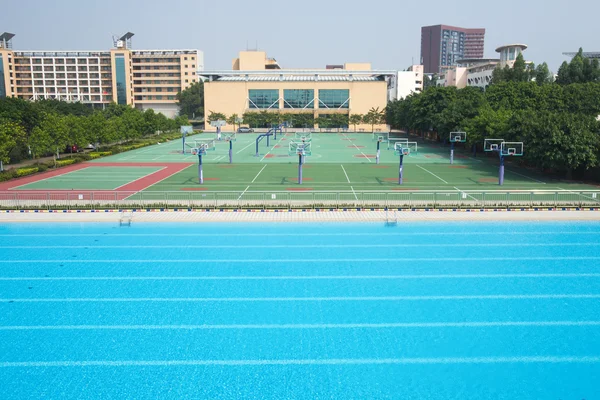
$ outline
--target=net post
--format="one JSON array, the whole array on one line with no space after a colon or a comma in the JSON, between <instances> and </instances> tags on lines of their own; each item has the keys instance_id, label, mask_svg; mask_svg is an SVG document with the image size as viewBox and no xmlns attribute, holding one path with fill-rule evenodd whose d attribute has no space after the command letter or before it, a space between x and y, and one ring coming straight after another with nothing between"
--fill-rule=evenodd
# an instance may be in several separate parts
<instances>
[{"instance_id":1,"label":"net post","mask_svg":"<svg viewBox=\"0 0 600 400\"><path fill-rule=\"evenodd\" d=\"M403 154L400 154L399 171L399 175L398 184L401 185L403 184Z\"/></svg>"},{"instance_id":2,"label":"net post","mask_svg":"<svg viewBox=\"0 0 600 400\"><path fill-rule=\"evenodd\" d=\"M504 182L504 157L501 153L500 155L500 159L499 174L499 185L502 186Z\"/></svg>"},{"instance_id":3,"label":"net post","mask_svg":"<svg viewBox=\"0 0 600 400\"><path fill-rule=\"evenodd\" d=\"M299 153L299 157L298 172L298 184L302 184L302 173L303 157L301 153Z\"/></svg>"},{"instance_id":4,"label":"net post","mask_svg":"<svg viewBox=\"0 0 600 400\"><path fill-rule=\"evenodd\" d=\"M198 167L198 172L199 184L203 184L203 168L202 157L202 153L200 150L198 153L199 162Z\"/></svg>"}]
</instances>

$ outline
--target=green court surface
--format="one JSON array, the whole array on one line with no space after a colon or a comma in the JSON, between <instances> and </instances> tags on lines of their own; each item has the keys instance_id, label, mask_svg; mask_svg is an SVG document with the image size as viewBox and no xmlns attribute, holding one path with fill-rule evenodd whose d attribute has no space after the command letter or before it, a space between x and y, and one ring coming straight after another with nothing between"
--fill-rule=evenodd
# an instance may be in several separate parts
<instances>
[{"instance_id":1,"label":"green court surface","mask_svg":"<svg viewBox=\"0 0 600 400\"><path fill-rule=\"evenodd\" d=\"M275 141L272 137L268 146L265 138L259 143L259 155L256 157L256 140L258 133L238 134L233 142L233 164L229 164L228 152L230 143L224 141L215 141L215 150L207 152L203 159L204 185L198 183L198 157L188 153L182 155L182 141L176 140L96 160L93 163L107 163L178 162L195 163L189 167L146 189L148 191L170 191L191 190L214 191L266 191L289 190L338 191L448 190L456 192L486 190L551 190L558 191L581 190L598 190L596 186L553 180L527 169L517 167L507 159L504 187L498 185L498 155L478 153L476 158L460 146L456 148L454 166L449 163L450 148L422 141L414 136L408 140L417 142L418 151L404 157L404 182L402 186L398 185L399 157L394 155L393 146L388 150L388 143L380 143L381 153L380 164L376 165L376 143L371 133L312 133L312 155L305 158L302 186L298 185L298 155L288 156L289 142L294 141L295 131L290 130L287 134L279 135ZM215 139L214 133L204 133L188 138L188 148L197 140ZM95 189L120 186L110 181L110 185L98 178ZM81 179L86 188L92 188L95 179ZM48 189L57 187L44 186L42 181L31 188ZM125 168L119 168L119 177L124 177L121 173ZM76 174L72 179L76 180L82 175Z\"/></svg>"},{"instance_id":2,"label":"green court surface","mask_svg":"<svg viewBox=\"0 0 600 400\"><path fill-rule=\"evenodd\" d=\"M49 178L30 183L19 187L16 189L23 190L113 190L118 188L161 169L161 167L136 167L133 163L131 167L111 167L91 166Z\"/></svg>"}]
</instances>

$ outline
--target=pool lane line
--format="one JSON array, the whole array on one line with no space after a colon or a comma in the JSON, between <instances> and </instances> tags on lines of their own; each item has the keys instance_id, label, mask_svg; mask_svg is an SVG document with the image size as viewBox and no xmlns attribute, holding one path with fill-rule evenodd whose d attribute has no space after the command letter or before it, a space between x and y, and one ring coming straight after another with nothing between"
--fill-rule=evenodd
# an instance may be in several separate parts
<instances>
[{"instance_id":1,"label":"pool lane line","mask_svg":"<svg viewBox=\"0 0 600 400\"><path fill-rule=\"evenodd\" d=\"M0 368L39 368L60 367L64 368L73 367L137 367L141 366L148 367L157 366L161 367L170 366L246 366L309 365L425 365L436 364L440 365L457 364L550 364L578 363L593 364L600 363L600 357L596 356L550 356L478 357L399 358L319 359L267 359L193 360L118 360L48 361L0 362Z\"/></svg>"},{"instance_id":2,"label":"pool lane line","mask_svg":"<svg viewBox=\"0 0 600 400\"><path fill-rule=\"evenodd\" d=\"M195 302L199 303L216 302L234 303L273 302L356 302L360 301L369 302L424 301L439 301L446 300L450 301L463 300L506 300L543 299L600 299L600 294L533 294L527 295L509 294L503 295L442 295L420 296L363 296L307 297L219 297L177 298L137 298L133 297L127 298L0 298L0 302L15 303L86 303L110 303L167 302Z\"/></svg>"},{"instance_id":3,"label":"pool lane line","mask_svg":"<svg viewBox=\"0 0 600 400\"><path fill-rule=\"evenodd\" d=\"M479 321L471 322L411 322L389 323L330 323L308 324L202 324L138 325L30 325L0 326L0 331L26 331L49 330L308 330L331 329L373 329L424 328L477 328L502 327L600 327L600 321Z\"/></svg>"}]
</instances>

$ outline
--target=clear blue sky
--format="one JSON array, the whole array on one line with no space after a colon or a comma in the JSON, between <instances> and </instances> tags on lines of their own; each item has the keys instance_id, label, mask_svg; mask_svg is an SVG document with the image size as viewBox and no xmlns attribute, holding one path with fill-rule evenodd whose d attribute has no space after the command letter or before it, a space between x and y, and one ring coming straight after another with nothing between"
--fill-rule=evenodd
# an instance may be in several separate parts
<instances>
[{"instance_id":1,"label":"clear blue sky","mask_svg":"<svg viewBox=\"0 0 600 400\"><path fill-rule=\"evenodd\" d=\"M473 28L486 27L485 57L494 57L496 46L515 42L527 44L526 59L538 63L546 61L554 72L564 59L562 51L576 51L580 46L589 51L600 51L597 29L597 17L600 13L600 1L557 1L441 1L415 2L371 0L367 1L304 0L300 2L259 0L167 1L60 0L52 1L30 0L26 2L3 1L0 14L0 32L14 32L13 47L20 50L103 50L112 47L112 34L122 34L128 31L134 32L133 45L135 49L195 48L205 52L205 69L228 69L240 50L257 47L278 60L283 68L307 68L347 62L371 62L376 69L403 69L420 58L420 26L444 24Z\"/></svg>"}]
</instances>

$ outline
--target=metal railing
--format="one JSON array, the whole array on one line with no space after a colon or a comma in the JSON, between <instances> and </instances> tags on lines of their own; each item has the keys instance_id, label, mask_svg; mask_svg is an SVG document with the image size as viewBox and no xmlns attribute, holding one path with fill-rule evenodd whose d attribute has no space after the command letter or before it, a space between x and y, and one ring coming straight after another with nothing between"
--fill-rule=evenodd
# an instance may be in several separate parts
<instances>
[{"instance_id":1,"label":"metal railing","mask_svg":"<svg viewBox=\"0 0 600 400\"><path fill-rule=\"evenodd\" d=\"M242 208L264 209L273 208L418 208L471 208L546 207L600 207L600 188L599 190L575 191L560 190L556 191L539 190L531 191L401 191L273 191L187 191L165 192L81 191L0 191L0 209L121 209L144 208L194 208L201 209Z\"/></svg>"}]
</instances>

